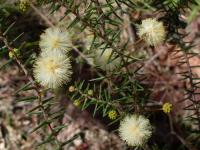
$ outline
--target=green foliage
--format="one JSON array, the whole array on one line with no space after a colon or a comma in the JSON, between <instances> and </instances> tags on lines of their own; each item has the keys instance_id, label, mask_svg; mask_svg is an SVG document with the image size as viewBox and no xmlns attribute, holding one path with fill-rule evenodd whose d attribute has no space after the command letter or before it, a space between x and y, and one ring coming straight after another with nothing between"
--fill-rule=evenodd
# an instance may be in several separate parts
<instances>
[{"instance_id":1,"label":"green foliage","mask_svg":"<svg viewBox=\"0 0 200 150\"><path fill-rule=\"evenodd\" d=\"M183 101L189 101L192 103L184 109L191 110L195 112L190 117L193 123L199 127L196 133L200 131L200 111L199 102L197 98L200 80L193 75L192 68L200 66L190 66L189 58L196 56L197 54L191 51L195 43L187 43L183 40L187 35L179 31L186 28L187 22L180 17L185 12L187 12L189 22L198 15L200 2L193 0L143 0L139 1L129 0L105 0L100 2L99 0L46 0L44 1L38 0L36 4L31 4L40 7L44 5L49 7L49 13L52 14L65 7L64 14L61 18L60 22L64 21L64 28L72 32L76 31L72 37L78 38L73 41L72 52L72 61L76 62L80 56L81 60L81 64L74 64L80 67L74 72L74 76L71 83L76 88L71 92L67 92L67 97L82 110L92 108L93 117L99 115L102 117L107 117L109 110L116 110L118 115L110 124L115 123L119 123L119 120L128 114L134 113L151 116L148 111L149 105L149 98L150 90L147 85L141 84L144 79L141 73L143 66L137 64L144 60L137 54L137 42L141 40L136 36L133 41L129 34L122 38L124 31L124 22L128 22L128 24L132 30L137 30L137 26L146 15L150 15L153 18L156 13L160 16L158 20L164 22L168 34L166 41L181 48L180 65L187 65L187 71L180 73L184 80L189 80L190 87L186 87L186 97ZM33 108L26 113L30 116L36 115L42 118L38 125L30 132L36 132L41 129L46 135L44 139L36 146L42 146L49 143L55 146L59 150L63 149L65 146L81 135L79 133L67 141L59 141L57 136L68 124L58 124L58 120L64 116L65 108L60 106L57 97L58 92L43 88L36 82L32 76L32 67L39 50L38 43L40 31L33 39L29 38L25 40L24 33L14 33L18 28L17 23L11 22L9 18L15 15L22 15L17 7L4 1L0 1L0 37L1 43L0 56L4 57L9 55L9 51L13 53L13 59L8 59L4 64L0 65L1 70L7 65L14 61L28 78L29 82L21 86L14 94L31 90L35 91L35 95L28 97L19 98L16 102L25 103L31 103L35 104ZM112 71L100 69L91 64L88 55L102 48L102 55L110 47L113 51L109 59L109 63L113 63L115 59L120 58L120 67ZM76 37L90 33L94 37L88 41L89 47L85 48L83 39ZM13 51L14 47L20 50L19 56ZM134 12L139 13L138 17L133 17ZM151 148L156 150L160 147L156 145ZM49 93L56 94L52 96L45 96ZM65 23L66 18L70 18L68 23ZM83 72L89 70L85 77ZM82 76L76 75L81 72ZM43 20L47 19L42 15ZM173 135L175 131L171 131ZM148 49L148 46L143 47ZM134 65L134 67L129 66Z\"/></svg>"}]
</instances>

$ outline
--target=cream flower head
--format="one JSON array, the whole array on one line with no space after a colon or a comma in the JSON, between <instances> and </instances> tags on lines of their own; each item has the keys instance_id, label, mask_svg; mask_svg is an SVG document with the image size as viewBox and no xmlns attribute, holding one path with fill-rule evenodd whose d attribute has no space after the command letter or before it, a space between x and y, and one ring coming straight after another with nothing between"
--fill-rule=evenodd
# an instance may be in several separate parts
<instances>
[{"instance_id":1,"label":"cream flower head","mask_svg":"<svg viewBox=\"0 0 200 150\"><path fill-rule=\"evenodd\" d=\"M118 67L119 67L121 60L119 57L116 57L117 54L114 52L113 51L111 48L108 48L104 50L100 48L96 50L94 56L95 54L94 59L94 64L99 67L103 70L108 71L112 71Z\"/></svg>"},{"instance_id":2,"label":"cream flower head","mask_svg":"<svg viewBox=\"0 0 200 150\"><path fill-rule=\"evenodd\" d=\"M69 47L72 45L71 42L69 33L63 28L55 27L49 27L51 28L47 28L44 33L41 34L40 39L39 45L42 50L54 50L52 49L60 50L69 51Z\"/></svg>"},{"instance_id":3,"label":"cream flower head","mask_svg":"<svg viewBox=\"0 0 200 150\"><path fill-rule=\"evenodd\" d=\"M150 137L152 133L152 127L148 119L143 116L139 115L129 115L131 116L127 116L121 121L119 129L119 134L122 140L126 141L126 143L130 146L141 146L147 142L147 141Z\"/></svg>"},{"instance_id":4,"label":"cream flower head","mask_svg":"<svg viewBox=\"0 0 200 150\"><path fill-rule=\"evenodd\" d=\"M60 86L66 82L70 80L70 77L72 73L71 69L72 69L70 62L70 59L67 57L65 52L63 51L55 50L55 49L51 51L43 51L39 57L36 61L34 67L34 76L37 81L42 85L49 88L56 88Z\"/></svg>"},{"instance_id":5,"label":"cream flower head","mask_svg":"<svg viewBox=\"0 0 200 150\"><path fill-rule=\"evenodd\" d=\"M142 39L149 45L155 46L161 44L164 40L166 36L166 34L164 26L162 22L155 20L157 19L150 18L148 19L143 20L141 25L139 25L138 29L138 33L137 33L140 38Z\"/></svg>"}]
</instances>

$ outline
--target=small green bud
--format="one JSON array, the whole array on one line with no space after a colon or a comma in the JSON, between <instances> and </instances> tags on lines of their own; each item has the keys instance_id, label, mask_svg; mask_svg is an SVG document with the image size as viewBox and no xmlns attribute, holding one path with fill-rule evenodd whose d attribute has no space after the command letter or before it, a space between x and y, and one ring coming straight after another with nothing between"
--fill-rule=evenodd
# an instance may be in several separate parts
<instances>
[{"instance_id":1,"label":"small green bud","mask_svg":"<svg viewBox=\"0 0 200 150\"><path fill-rule=\"evenodd\" d=\"M89 96L93 96L94 93L93 90L88 90L88 94Z\"/></svg>"},{"instance_id":2,"label":"small green bud","mask_svg":"<svg viewBox=\"0 0 200 150\"><path fill-rule=\"evenodd\" d=\"M24 12L27 10L30 5L30 1L28 0L20 0L19 6L20 10L22 10Z\"/></svg>"},{"instance_id":3,"label":"small green bud","mask_svg":"<svg viewBox=\"0 0 200 150\"><path fill-rule=\"evenodd\" d=\"M15 48L13 50L9 52L9 57L12 59L15 55L18 56L19 56L19 50Z\"/></svg>"},{"instance_id":4,"label":"small green bud","mask_svg":"<svg viewBox=\"0 0 200 150\"><path fill-rule=\"evenodd\" d=\"M78 107L81 105L81 101L78 99L74 101L73 104Z\"/></svg>"}]
</instances>

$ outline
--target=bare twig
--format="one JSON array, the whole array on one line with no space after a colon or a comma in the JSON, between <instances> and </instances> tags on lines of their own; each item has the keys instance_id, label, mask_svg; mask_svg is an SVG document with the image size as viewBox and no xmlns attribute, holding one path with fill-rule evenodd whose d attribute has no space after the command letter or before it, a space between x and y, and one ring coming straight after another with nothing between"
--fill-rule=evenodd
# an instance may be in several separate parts
<instances>
[{"instance_id":1,"label":"bare twig","mask_svg":"<svg viewBox=\"0 0 200 150\"><path fill-rule=\"evenodd\" d=\"M193 75L189 60L188 55L185 51L184 54L184 55L186 62L187 68L188 66L189 80L191 88L191 95L193 100L192 102L194 106L197 117L198 123L198 127L200 131L200 114L198 106L198 101L195 94L196 90L194 87L195 87L192 77L193 77Z\"/></svg>"},{"instance_id":2,"label":"bare twig","mask_svg":"<svg viewBox=\"0 0 200 150\"><path fill-rule=\"evenodd\" d=\"M186 147L190 150L197 150L191 143L186 140L176 132L174 128L173 123L174 122L172 117L171 114L168 114L170 129L170 133L175 136L176 136L177 139Z\"/></svg>"},{"instance_id":3,"label":"bare twig","mask_svg":"<svg viewBox=\"0 0 200 150\"><path fill-rule=\"evenodd\" d=\"M50 21L49 20L44 14L40 12L41 11L37 9L39 8L35 7L31 2L30 4L31 8L45 21L47 25L53 27L54 26L52 22Z\"/></svg>"}]
</instances>

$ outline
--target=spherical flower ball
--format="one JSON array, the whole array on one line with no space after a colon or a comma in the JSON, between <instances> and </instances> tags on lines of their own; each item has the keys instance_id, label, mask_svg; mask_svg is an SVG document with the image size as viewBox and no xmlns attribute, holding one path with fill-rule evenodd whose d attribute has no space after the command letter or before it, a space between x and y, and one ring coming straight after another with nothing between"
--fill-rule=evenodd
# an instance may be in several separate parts
<instances>
[{"instance_id":1,"label":"spherical flower ball","mask_svg":"<svg viewBox=\"0 0 200 150\"><path fill-rule=\"evenodd\" d=\"M119 133L119 134L122 140L126 141L126 143L130 146L141 146L145 144L150 137L152 133L152 127L148 119L143 116L139 115L129 115L131 116L127 116L120 122Z\"/></svg>"},{"instance_id":2,"label":"spherical flower ball","mask_svg":"<svg viewBox=\"0 0 200 150\"><path fill-rule=\"evenodd\" d=\"M55 88L59 87L63 84L70 80L70 79L72 72L71 70L72 68L69 57L67 57L65 52L63 51L55 50L55 49L51 51L43 51L39 57L37 59L34 66L34 71L33 69L35 79L42 85L49 88Z\"/></svg>"},{"instance_id":3,"label":"spherical flower ball","mask_svg":"<svg viewBox=\"0 0 200 150\"><path fill-rule=\"evenodd\" d=\"M150 18L148 19L146 19L142 21L141 25L139 25L137 35L138 33L138 36L142 39L149 45L155 46L161 44L164 40L166 36L166 34L164 26L162 22L155 20L157 19Z\"/></svg>"},{"instance_id":4,"label":"spherical flower ball","mask_svg":"<svg viewBox=\"0 0 200 150\"><path fill-rule=\"evenodd\" d=\"M95 52L94 60L94 64L103 70L108 71L112 71L116 69L116 68L120 66L121 60L118 56L117 58L117 54L114 52L113 51L111 48L108 48L104 50L104 49L99 48L99 50L98 48Z\"/></svg>"},{"instance_id":5,"label":"spherical flower ball","mask_svg":"<svg viewBox=\"0 0 200 150\"><path fill-rule=\"evenodd\" d=\"M71 43L70 36L66 29L59 27L49 27L51 28L48 28L44 31L45 32L41 34L40 38L39 45L42 50L54 50L52 49L60 50L69 51L70 48L68 48L72 45Z\"/></svg>"}]
</instances>

